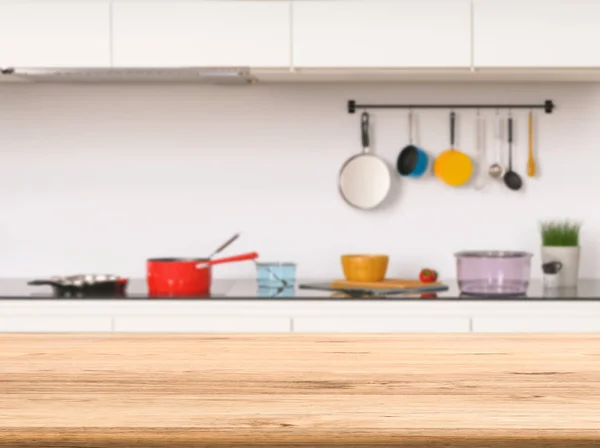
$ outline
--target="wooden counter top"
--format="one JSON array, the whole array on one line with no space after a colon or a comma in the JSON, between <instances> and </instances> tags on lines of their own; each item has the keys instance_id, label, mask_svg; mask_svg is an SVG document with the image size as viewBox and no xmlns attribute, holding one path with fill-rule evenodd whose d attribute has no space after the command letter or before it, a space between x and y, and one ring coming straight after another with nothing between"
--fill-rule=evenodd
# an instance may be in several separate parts
<instances>
[{"instance_id":1,"label":"wooden counter top","mask_svg":"<svg viewBox=\"0 0 600 448\"><path fill-rule=\"evenodd\" d=\"M600 446L600 335L427 335L241 335L8 334L0 336L0 447L95 447L365 447L577 448Z\"/></svg>"}]
</instances>

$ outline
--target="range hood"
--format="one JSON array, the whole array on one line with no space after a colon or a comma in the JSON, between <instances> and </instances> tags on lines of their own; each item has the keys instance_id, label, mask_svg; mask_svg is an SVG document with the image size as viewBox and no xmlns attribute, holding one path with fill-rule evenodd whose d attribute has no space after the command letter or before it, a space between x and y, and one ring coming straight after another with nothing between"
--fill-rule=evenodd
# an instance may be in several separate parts
<instances>
[{"instance_id":1,"label":"range hood","mask_svg":"<svg viewBox=\"0 0 600 448\"><path fill-rule=\"evenodd\" d=\"M600 82L600 68L434 68L412 67L342 67L338 68L324 67L299 68L231 67L128 67L98 68L25 67L5 68L0 67L0 83L169 83L187 83L221 85L244 85L282 83L361 83L452 82L467 83L478 82Z\"/></svg>"},{"instance_id":2,"label":"range hood","mask_svg":"<svg viewBox=\"0 0 600 448\"><path fill-rule=\"evenodd\" d=\"M69 83L76 82L102 83L107 82L185 82L207 84L221 84L234 85L253 84L258 81L251 73L249 68L207 68L183 67L181 68L6 68L1 70L0 81L31 82L65 82Z\"/></svg>"}]
</instances>

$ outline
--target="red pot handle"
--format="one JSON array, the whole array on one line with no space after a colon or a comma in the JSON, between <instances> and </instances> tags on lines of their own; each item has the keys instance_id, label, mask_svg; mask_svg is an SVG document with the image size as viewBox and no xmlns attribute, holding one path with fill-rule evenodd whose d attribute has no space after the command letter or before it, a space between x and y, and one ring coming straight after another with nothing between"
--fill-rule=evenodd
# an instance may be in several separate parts
<instances>
[{"instance_id":1,"label":"red pot handle","mask_svg":"<svg viewBox=\"0 0 600 448\"><path fill-rule=\"evenodd\" d=\"M197 266L199 269L207 267L209 265L213 265L231 262L243 261L248 260L252 260L258 258L259 254L256 252L252 252L250 253L242 254L234 256L217 259L199 263Z\"/></svg>"}]
</instances>

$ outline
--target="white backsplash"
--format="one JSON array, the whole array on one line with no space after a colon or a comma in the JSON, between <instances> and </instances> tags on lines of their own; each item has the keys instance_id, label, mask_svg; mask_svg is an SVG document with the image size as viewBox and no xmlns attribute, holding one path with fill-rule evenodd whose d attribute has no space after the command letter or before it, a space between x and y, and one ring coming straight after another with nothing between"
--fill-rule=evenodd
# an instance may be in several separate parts
<instances>
[{"instance_id":1,"label":"white backsplash","mask_svg":"<svg viewBox=\"0 0 600 448\"><path fill-rule=\"evenodd\" d=\"M297 261L299 278L341 276L339 257L342 253L377 252L391 255L390 276L416 276L420 267L438 268L443 278L455 277L454 251L466 249L516 249L533 251L533 277L540 277L538 220L565 217L583 220L581 277L600 277L600 210L597 206L600 187L600 84L336 84L272 85L222 87L182 85L0 85L0 207L4 215L0 227L0 277L25 277L84 272L107 272L137 277L145 275L145 258L155 256L205 256L237 230L243 235L226 254L257 250L263 260ZM359 115L345 112L348 98L363 103L540 103L551 98L558 105L553 115L536 111L536 146L539 178L525 180L525 190L515 193L492 181L484 191L448 187L433 178L416 180L394 177L393 200L378 211L357 211L344 203L337 190L337 174L345 159L360 151ZM399 149L408 143L407 110L372 110L372 148L394 168ZM418 110L419 144L434 155L449 147L449 110ZM475 157L475 110L457 110L457 146ZM515 110L515 169L525 177L527 153L527 110ZM215 277L254 277L254 266L248 262L214 267ZM496 149L490 143L495 110L483 111L488 120L488 151Z\"/></svg>"}]
</instances>

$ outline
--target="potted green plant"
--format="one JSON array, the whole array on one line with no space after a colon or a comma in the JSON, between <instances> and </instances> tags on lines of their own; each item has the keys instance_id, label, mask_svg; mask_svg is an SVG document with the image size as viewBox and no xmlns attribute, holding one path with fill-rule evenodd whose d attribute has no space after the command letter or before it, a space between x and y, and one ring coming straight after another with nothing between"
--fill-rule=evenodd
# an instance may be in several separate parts
<instances>
[{"instance_id":1,"label":"potted green plant","mask_svg":"<svg viewBox=\"0 0 600 448\"><path fill-rule=\"evenodd\" d=\"M580 253L580 235L581 223L575 222L568 220L550 220L541 223L542 255L542 263L560 262L563 265L558 274L557 282L559 287L565 287L570 288L577 287L579 275Z\"/></svg>"}]
</instances>

